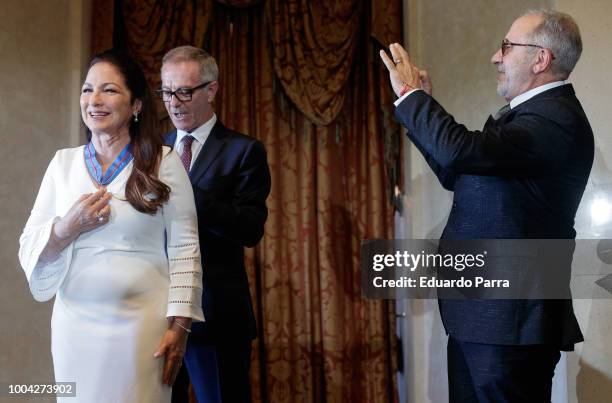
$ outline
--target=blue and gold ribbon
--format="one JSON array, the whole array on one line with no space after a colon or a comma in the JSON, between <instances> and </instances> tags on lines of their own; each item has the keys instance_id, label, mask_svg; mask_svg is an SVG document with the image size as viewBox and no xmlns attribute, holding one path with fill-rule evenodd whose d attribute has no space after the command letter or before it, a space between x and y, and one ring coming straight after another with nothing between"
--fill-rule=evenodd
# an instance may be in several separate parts
<instances>
[{"instance_id":1,"label":"blue and gold ribbon","mask_svg":"<svg viewBox=\"0 0 612 403\"><path fill-rule=\"evenodd\" d=\"M104 174L102 167L95 156L96 154L95 149L91 141L84 148L85 163L89 173L93 180L100 186L106 186L111 183L130 162L134 157L130 150L130 144L129 142L108 168Z\"/></svg>"}]
</instances>

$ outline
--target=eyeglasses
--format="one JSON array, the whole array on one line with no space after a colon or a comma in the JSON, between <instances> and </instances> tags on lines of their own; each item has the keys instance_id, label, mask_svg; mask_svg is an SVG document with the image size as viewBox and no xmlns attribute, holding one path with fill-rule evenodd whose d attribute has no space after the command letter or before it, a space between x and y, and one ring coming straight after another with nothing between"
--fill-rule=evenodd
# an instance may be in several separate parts
<instances>
[{"instance_id":1,"label":"eyeglasses","mask_svg":"<svg viewBox=\"0 0 612 403\"><path fill-rule=\"evenodd\" d=\"M513 46L534 47L542 49L548 49L544 47L539 45L531 44L526 44L516 43L512 42L507 39L503 39L501 43L501 47L500 45L502 56L505 56L508 50L509 49ZM555 59L554 53L553 55L551 50L551 52L552 58Z\"/></svg>"},{"instance_id":2,"label":"eyeglasses","mask_svg":"<svg viewBox=\"0 0 612 403\"><path fill-rule=\"evenodd\" d=\"M180 101L185 102L192 100L193 92L197 90L205 87L213 81L208 81L210 82L205 82L197 86L190 88L180 88L174 91L171 91L163 89L156 90L156 94L162 98L163 102L170 102L173 95Z\"/></svg>"}]
</instances>

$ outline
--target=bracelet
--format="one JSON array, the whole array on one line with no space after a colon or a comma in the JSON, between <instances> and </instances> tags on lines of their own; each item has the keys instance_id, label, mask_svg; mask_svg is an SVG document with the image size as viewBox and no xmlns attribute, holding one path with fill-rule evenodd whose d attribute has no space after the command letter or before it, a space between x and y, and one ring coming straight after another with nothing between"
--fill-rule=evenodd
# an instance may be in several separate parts
<instances>
[{"instance_id":1,"label":"bracelet","mask_svg":"<svg viewBox=\"0 0 612 403\"><path fill-rule=\"evenodd\" d=\"M404 82L401 84L403 84L401 89L400 92L400 97L404 96L407 92L411 91L413 88L409 86L409 85Z\"/></svg>"},{"instance_id":2,"label":"bracelet","mask_svg":"<svg viewBox=\"0 0 612 403\"><path fill-rule=\"evenodd\" d=\"M188 334L192 332L191 329L188 328L181 324L179 321L175 320L174 319L173 323L176 324L186 332L188 333Z\"/></svg>"}]
</instances>

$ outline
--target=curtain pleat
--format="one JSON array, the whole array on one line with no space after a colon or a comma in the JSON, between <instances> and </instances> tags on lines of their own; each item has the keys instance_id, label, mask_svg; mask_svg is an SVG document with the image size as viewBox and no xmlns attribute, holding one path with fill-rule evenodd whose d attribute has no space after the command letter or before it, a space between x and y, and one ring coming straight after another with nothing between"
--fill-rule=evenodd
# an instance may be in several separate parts
<instances>
[{"instance_id":1,"label":"curtain pleat","mask_svg":"<svg viewBox=\"0 0 612 403\"><path fill-rule=\"evenodd\" d=\"M269 27L274 70L286 94L300 111L314 123L321 126L328 125L336 119L343 106L347 81L352 68L363 9L362 0L268 0L266 4L266 14Z\"/></svg>"}]
</instances>

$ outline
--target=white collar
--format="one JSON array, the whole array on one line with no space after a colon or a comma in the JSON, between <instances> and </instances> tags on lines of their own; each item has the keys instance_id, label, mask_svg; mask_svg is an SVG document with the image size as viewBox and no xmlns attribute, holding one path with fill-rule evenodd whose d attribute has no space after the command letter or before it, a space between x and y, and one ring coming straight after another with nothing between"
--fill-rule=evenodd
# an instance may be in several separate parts
<instances>
[{"instance_id":1,"label":"white collar","mask_svg":"<svg viewBox=\"0 0 612 403\"><path fill-rule=\"evenodd\" d=\"M558 87L567 83L564 81L554 81L556 82L551 82L531 89L513 98L510 102L510 108L512 109L524 102L541 93L550 89Z\"/></svg>"},{"instance_id":2,"label":"white collar","mask_svg":"<svg viewBox=\"0 0 612 403\"><path fill-rule=\"evenodd\" d=\"M212 114L214 115L206 122L202 125L191 132L190 133L183 130L177 130L177 137L176 144L180 143L183 137L190 135L194 137L196 141L203 145L208 137L217 120L216 114Z\"/></svg>"}]
</instances>

